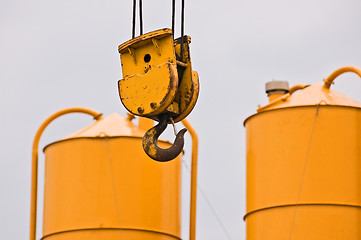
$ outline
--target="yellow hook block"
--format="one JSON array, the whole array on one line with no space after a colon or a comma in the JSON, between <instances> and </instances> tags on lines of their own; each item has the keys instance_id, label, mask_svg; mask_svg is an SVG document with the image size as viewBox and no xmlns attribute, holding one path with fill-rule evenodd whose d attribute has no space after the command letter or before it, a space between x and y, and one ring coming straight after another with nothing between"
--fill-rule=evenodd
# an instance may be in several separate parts
<instances>
[{"instance_id":1,"label":"yellow hook block","mask_svg":"<svg viewBox=\"0 0 361 240\"><path fill-rule=\"evenodd\" d=\"M120 99L127 110L135 115L146 117L159 121L158 115L166 113L173 118L175 122L180 121L188 115L195 105L199 91L198 74L192 70L189 51L190 36L183 36L183 50L181 50L181 38L174 40L171 29L162 29L139 36L120 45L118 50L120 54L122 64L123 78L118 83Z\"/></svg>"},{"instance_id":2,"label":"yellow hook block","mask_svg":"<svg viewBox=\"0 0 361 240\"><path fill-rule=\"evenodd\" d=\"M162 29L139 36L126 42L119 46L119 50L122 64L123 78L118 82L119 88L119 94L124 107L130 112L136 115L149 117L158 115L166 110L173 100L178 87L178 78L176 60L174 52L172 33L171 29Z\"/></svg>"}]
</instances>

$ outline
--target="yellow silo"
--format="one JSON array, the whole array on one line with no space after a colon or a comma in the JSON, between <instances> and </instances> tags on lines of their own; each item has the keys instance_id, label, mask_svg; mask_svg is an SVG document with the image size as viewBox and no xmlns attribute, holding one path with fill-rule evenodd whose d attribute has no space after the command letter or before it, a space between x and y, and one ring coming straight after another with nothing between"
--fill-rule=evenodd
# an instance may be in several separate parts
<instances>
[{"instance_id":1,"label":"yellow silo","mask_svg":"<svg viewBox=\"0 0 361 240\"><path fill-rule=\"evenodd\" d=\"M133 239L138 240L153 239L169 240L180 239L180 210L181 160L179 156L173 161L163 163L152 160L144 152L142 148L142 138L145 131L150 127L149 120L145 119L139 121L147 122L147 126L136 127L129 118L125 119L116 113L102 119L62 140L51 143L44 148L45 156L45 179L43 233L42 240L66 240ZM165 148L170 146L169 142L160 141L160 146Z\"/></svg>"},{"instance_id":2,"label":"yellow silo","mask_svg":"<svg viewBox=\"0 0 361 240\"><path fill-rule=\"evenodd\" d=\"M247 240L319 240L324 239L341 240L361 240L361 108L361 104L329 88L333 79L344 72L354 72L361 76L361 70L354 67L346 67L338 70L325 80L324 84L318 83L311 86L297 85L289 90L282 87L277 90L276 84L272 84L268 90L276 92L276 96L270 96L270 101L266 106L258 108L258 113L245 120L247 151L247 206L245 218L247 229Z\"/></svg>"}]
</instances>

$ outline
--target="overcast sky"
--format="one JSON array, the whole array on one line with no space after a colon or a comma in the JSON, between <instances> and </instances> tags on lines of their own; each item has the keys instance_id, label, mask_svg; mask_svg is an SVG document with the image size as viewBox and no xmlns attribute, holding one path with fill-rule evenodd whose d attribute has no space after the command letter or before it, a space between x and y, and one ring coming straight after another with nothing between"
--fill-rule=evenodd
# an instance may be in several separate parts
<instances>
[{"instance_id":1,"label":"overcast sky","mask_svg":"<svg viewBox=\"0 0 361 240\"><path fill-rule=\"evenodd\" d=\"M270 80L287 80L292 85L300 83L312 84L321 81L337 68L347 65L361 66L361 0L304 0L300 1L284 0L256 0L252 1L228 0L217 1L195 0L186 0L185 33L192 37L191 52L193 67L199 73L201 88L198 104L188 118L198 132L200 142L199 157L199 184L229 235L229 239L203 197L199 194L197 226L197 240L245 239L245 224L242 219L245 212L245 132L242 124L245 118L256 112L258 104L264 105L267 101L263 85ZM27 240L29 229L31 155L32 140L38 127L51 114L66 107L77 106L90 108L108 115L116 111L126 117L126 112L118 99L117 82L122 76L117 46L131 38L131 0L32 0L0 0L0 216L0 239ZM171 0L143 0L144 32L171 26ZM93 122L88 116L74 114L62 118L53 123L45 132L40 143L40 150L49 143L61 138ZM333 88L360 101L361 80L353 74L346 74L337 79ZM188 215L189 173L184 169L183 224L183 238L188 240ZM189 163L191 141L187 136L185 160ZM43 154L40 154L40 170L44 161ZM179 36L179 13L177 19L177 36ZM39 200L42 205L42 195L40 187ZM41 238L41 223L37 235ZM38 215L41 222L41 206Z\"/></svg>"}]
</instances>

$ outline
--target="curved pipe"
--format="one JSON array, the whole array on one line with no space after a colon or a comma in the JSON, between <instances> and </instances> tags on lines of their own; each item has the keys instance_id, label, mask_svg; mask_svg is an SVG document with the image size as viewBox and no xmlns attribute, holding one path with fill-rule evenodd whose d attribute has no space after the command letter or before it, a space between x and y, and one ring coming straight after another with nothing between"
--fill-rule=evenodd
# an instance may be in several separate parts
<instances>
[{"instance_id":1,"label":"curved pipe","mask_svg":"<svg viewBox=\"0 0 361 240\"><path fill-rule=\"evenodd\" d=\"M32 154L32 165L31 188L31 192L30 227L30 235L29 240L36 240L36 231L37 209L37 196L38 174L38 152L39 142L42 134L46 127L54 120L63 115L71 113L82 113L87 114L93 116L94 119L98 121L98 120L102 119L102 114L85 108L74 107L76 108L67 108L55 113L49 117L43 122L39 128L36 133L33 141Z\"/></svg>"},{"instance_id":2,"label":"curved pipe","mask_svg":"<svg viewBox=\"0 0 361 240\"><path fill-rule=\"evenodd\" d=\"M167 114L159 117L160 121L157 125L147 131L144 136L142 141L144 150L149 157L157 161L162 162L166 162L171 160L175 158L182 152L184 144L184 135L187 129L183 129L179 131L173 144L170 148L166 149L160 148L157 143L159 136L163 133L166 128L168 123L168 118Z\"/></svg>"},{"instance_id":3,"label":"curved pipe","mask_svg":"<svg viewBox=\"0 0 361 240\"><path fill-rule=\"evenodd\" d=\"M347 66L340 68L335 71L325 80L323 81L325 82L323 87L326 89L329 89L335 78L344 73L348 72L352 72L356 74L361 78L361 69L358 68L353 66Z\"/></svg>"},{"instance_id":4,"label":"curved pipe","mask_svg":"<svg viewBox=\"0 0 361 240\"><path fill-rule=\"evenodd\" d=\"M309 85L302 84L298 84L293 86L289 89L289 94L291 95L298 90L301 90L309 86Z\"/></svg>"},{"instance_id":5,"label":"curved pipe","mask_svg":"<svg viewBox=\"0 0 361 240\"><path fill-rule=\"evenodd\" d=\"M296 84L298 85L295 85L289 89L289 92L278 98L270 102L266 105L257 109L257 112L261 112L265 109L281 101L286 101L292 94L298 90L304 89L305 88L311 85L300 84Z\"/></svg>"},{"instance_id":6,"label":"curved pipe","mask_svg":"<svg viewBox=\"0 0 361 240\"><path fill-rule=\"evenodd\" d=\"M195 240L196 228L196 213L197 191L197 176L198 154L198 137L194 129L188 121L189 120L183 119L182 122L185 127L186 127L190 134L192 139L192 146L191 179L191 183L190 204L190 225L189 236L189 240Z\"/></svg>"}]
</instances>

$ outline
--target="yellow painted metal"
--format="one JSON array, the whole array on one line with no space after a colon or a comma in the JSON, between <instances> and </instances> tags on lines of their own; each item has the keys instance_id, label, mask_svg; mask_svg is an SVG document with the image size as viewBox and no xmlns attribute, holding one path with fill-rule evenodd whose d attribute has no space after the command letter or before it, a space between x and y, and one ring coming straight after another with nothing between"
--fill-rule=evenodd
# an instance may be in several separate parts
<instances>
[{"instance_id":1,"label":"yellow painted metal","mask_svg":"<svg viewBox=\"0 0 361 240\"><path fill-rule=\"evenodd\" d=\"M324 81L324 88L329 89L331 84L333 84L333 80L340 75L347 72L352 72L356 74L361 78L361 69L358 68L353 66L347 66L340 68L335 71L325 80Z\"/></svg>"},{"instance_id":2,"label":"yellow painted metal","mask_svg":"<svg viewBox=\"0 0 361 240\"><path fill-rule=\"evenodd\" d=\"M174 50L172 32L170 29L162 29L139 36L126 42L119 46L119 50L122 64L123 78L118 82L119 88L119 94L124 107L130 112L136 115L151 117L159 114L165 111L174 99L178 86L178 76L175 52Z\"/></svg>"},{"instance_id":3,"label":"yellow painted metal","mask_svg":"<svg viewBox=\"0 0 361 240\"><path fill-rule=\"evenodd\" d=\"M191 38L188 36L184 36L183 43L183 53L181 47L182 43L181 38L175 39L175 53L177 58L182 61L177 61L179 71L182 71L182 77L179 84L175 97L174 101L172 102L172 106L175 105L178 110L174 117L174 122L178 122L185 118L193 109L195 105L198 98L199 90L199 82L198 73L192 70L192 67L190 53L190 48Z\"/></svg>"},{"instance_id":4,"label":"yellow painted metal","mask_svg":"<svg viewBox=\"0 0 361 240\"><path fill-rule=\"evenodd\" d=\"M280 97L284 95L285 94L279 93L275 93L270 95L269 94L268 98L270 102L271 102Z\"/></svg>"},{"instance_id":5,"label":"yellow painted metal","mask_svg":"<svg viewBox=\"0 0 361 240\"><path fill-rule=\"evenodd\" d=\"M30 229L29 240L36 240L36 231L37 209L37 196L38 174L38 151L39 143L41 136L43 132L50 123L59 117L71 113L82 113L87 114L93 116L94 119L98 121L98 120L102 119L101 114L91 110L83 108L76 107L74 108L67 108L55 113L46 119L41 125L37 131L33 141L32 152L32 163L31 186L31 190L30 223Z\"/></svg>"},{"instance_id":6,"label":"yellow painted metal","mask_svg":"<svg viewBox=\"0 0 361 240\"><path fill-rule=\"evenodd\" d=\"M198 155L198 137L196 132L187 119L183 119L182 122L189 132L192 138L192 152L191 173L191 184L190 205L190 223L189 236L189 240L195 240L196 238L196 219L197 197L197 177Z\"/></svg>"},{"instance_id":7,"label":"yellow painted metal","mask_svg":"<svg viewBox=\"0 0 361 240\"><path fill-rule=\"evenodd\" d=\"M299 86L289 93L274 100L265 106L258 109L258 113L245 120L247 149L247 212L244 218L247 225L247 240L299 240L340 239L356 240L361 239L361 197L360 193L361 175L361 104L339 93L319 84L309 86Z\"/></svg>"},{"instance_id":8,"label":"yellow painted metal","mask_svg":"<svg viewBox=\"0 0 361 240\"><path fill-rule=\"evenodd\" d=\"M94 124L73 134L62 140L48 145L44 150L46 156L45 173L44 214L43 239L57 240L84 239L90 240L94 239L152 239L167 240L180 239L180 209L181 161L180 157L166 163L162 163L151 160L143 151L141 142L144 130L135 126L129 120L121 118L118 114L113 114ZM169 147L169 143L160 140L160 146Z\"/></svg>"},{"instance_id":9,"label":"yellow painted metal","mask_svg":"<svg viewBox=\"0 0 361 240\"><path fill-rule=\"evenodd\" d=\"M181 38L174 40L171 29L163 29L151 32L130 40L119 46L119 51L122 63L123 77L118 83L119 94L124 107L133 114L140 116L147 117L159 121L158 116L163 113L168 113L174 120L174 122L178 122L185 118L193 109L197 101L199 90L199 81L197 72L192 70L189 45L191 40L189 36L184 36L183 41L183 45Z\"/></svg>"},{"instance_id":10,"label":"yellow painted metal","mask_svg":"<svg viewBox=\"0 0 361 240\"><path fill-rule=\"evenodd\" d=\"M298 84L293 86L289 89L289 94L291 95L295 92L299 90L301 90L309 86L309 85L302 84Z\"/></svg>"},{"instance_id":11,"label":"yellow painted metal","mask_svg":"<svg viewBox=\"0 0 361 240\"><path fill-rule=\"evenodd\" d=\"M119 92L121 96L121 99L125 107L132 113L142 116L155 116L165 111L173 100L178 86L178 80L176 68L175 64L166 63L155 67L148 71L147 75L134 75L130 77L126 77L119 81Z\"/></svg>"},{"instance_id":12,"label":"yellow painted metal","mask_svg":"<svg viewBox=\"0 0 361 240\"><path fill-rule=\"evenodd\" d=\"M322 83L319 82L309 86L307 84L302 91L298 91L293 94L288 93L270 102L266 105L258 108L257 112L262 112L276 109L293 107L302 106L330 105L335 105L353 107L361 107L360 103L352 99L347 97L340 93L323 87Z\"/></svg>"}]
</instances>

